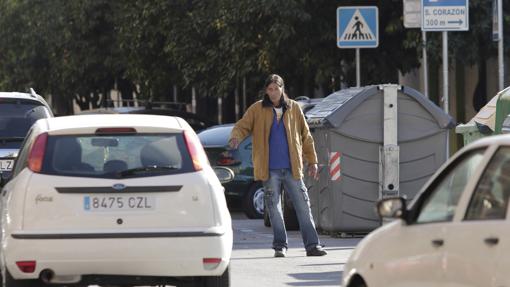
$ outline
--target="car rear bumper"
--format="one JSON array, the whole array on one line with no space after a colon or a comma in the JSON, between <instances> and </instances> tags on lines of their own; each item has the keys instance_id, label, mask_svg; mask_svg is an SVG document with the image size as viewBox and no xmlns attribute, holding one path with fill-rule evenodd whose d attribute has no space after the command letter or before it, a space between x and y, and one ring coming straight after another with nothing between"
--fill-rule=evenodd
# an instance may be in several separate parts
<instances>
[{"instance_id":1,"label":"car rear bumper","mask_svg":"<svg viewBox=\"0 0 510 287\"><path fill-rule=\"evenodd\" d=\"M50 269L55 275L53 283L74 283L80 280L82 275L91 275L159 276L170 277L205 276L217 276L222 275L229 263L232 249L232 230L228 228L226 232L216 235L192 237L179 236L175 237L157 237L121 238L117 237L95 238L39 239L16 239L11 236L7 237L3 249L6 265L14 279L28 279L39 278L41 271ZM36 261L36 268L34 273L22 273L16 264L17 261ZM203 258L221 258L221 262L216 266L204 265Z\"/></svg>"}]
</instances>

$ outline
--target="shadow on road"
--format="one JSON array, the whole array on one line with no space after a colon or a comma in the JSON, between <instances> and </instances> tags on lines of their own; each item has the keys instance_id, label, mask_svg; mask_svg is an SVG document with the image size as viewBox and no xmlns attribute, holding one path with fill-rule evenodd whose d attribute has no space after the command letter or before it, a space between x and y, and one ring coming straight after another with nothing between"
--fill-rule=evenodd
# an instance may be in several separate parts
<instances>
[{"instance_id":1,"label":"shadow on road","mask_svg":"<svg viewBox=\"0 0 510 287\"><path fill-rule=\"evenodd\" d=\"M340 285L341 280L342 276L342 270L337 272L321 272L305 273L301 273L287 274L297 280L301 282L290 282L285 285L292 286L323 286Z\"/></svg>"}]
</instances>

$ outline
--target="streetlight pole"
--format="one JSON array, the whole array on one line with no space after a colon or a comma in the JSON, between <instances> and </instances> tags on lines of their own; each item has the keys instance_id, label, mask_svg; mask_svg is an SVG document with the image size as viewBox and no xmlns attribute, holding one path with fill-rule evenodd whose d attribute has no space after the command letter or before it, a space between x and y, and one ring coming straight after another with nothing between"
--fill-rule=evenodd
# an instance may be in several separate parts
<instances>
[{"instance_id":1,"label":"streetlight pole","mask_svg":"<svg viewBox=\"0 0 510 287\"><path fill-rule=\"evenodd\" d=\"M505 84L504 83L504 63L503 48L504 50L503 43L504 36L503 29L503 7L502 0L497 0L498 10L498 44L498 63L499 85L499 89L500 91L504 89Z\"/></svg>"}]
</instances>

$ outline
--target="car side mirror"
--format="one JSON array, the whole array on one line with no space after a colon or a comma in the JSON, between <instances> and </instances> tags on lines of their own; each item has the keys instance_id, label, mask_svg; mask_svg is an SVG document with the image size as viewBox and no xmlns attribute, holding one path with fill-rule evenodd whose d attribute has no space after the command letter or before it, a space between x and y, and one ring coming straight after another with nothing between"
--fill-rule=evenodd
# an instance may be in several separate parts
<instances>
[{"instance_id":1,"label":"car side mirror","mask_svg":"<svg viewBox=\"0 0 510 287\"><path fill-rule=\"evenodd\" d=\"M377 211L379 215L382 219L395 219L400 218L406 220L407 211L406 200L401 197L390 197L380 200L377 204Z\"/></svg>"},{"instance_id":2,"label":"car side mirror","mask_svg":"<svg viewBox=\"0 0 510 287\"><path fill-rule=\"evenodd\" d=\"M218 178L222 184L227 183L233 180L235 175L234 176L234 172L229 168L220 166L216 166L212 168L216 174Z\"/></svg>"}]
</instances>

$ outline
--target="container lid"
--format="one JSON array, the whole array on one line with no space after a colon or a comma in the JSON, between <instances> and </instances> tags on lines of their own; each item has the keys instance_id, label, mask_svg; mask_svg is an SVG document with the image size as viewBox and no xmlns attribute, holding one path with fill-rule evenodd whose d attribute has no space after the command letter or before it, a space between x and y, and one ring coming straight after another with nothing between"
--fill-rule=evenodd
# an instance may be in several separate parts
<instances>
[{"instance_id":1,"label":"container lid","mask_svg":"<svg viewBox=\"0 0 510 287\"><path fill-rule=\"evenodd\" d=\"M495 130L495 125L496 109L498 98L497 94L470 120L474 122L488 127L493 131Z\"/></svg>"},{"instance_id":2,"label":"container lid","mask_svg":"<svg viewBox=\"0 0 510 287\"><path fill-rule=\"evenodd\" d=\"M344 89L333 93L327 97L313 108L307 112L307 121L310 127L323 127L328 126L338 128L352 111L367 99L378 93L383 89L384 85L373 85L364 87ZM447 114L419 92L409 87L402 86L399 92L412 98L416 101L426 110L431 114L441 128L446 129L452 128L455 126L453 118Z\"/></svg>"}]
</instances>

